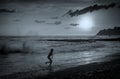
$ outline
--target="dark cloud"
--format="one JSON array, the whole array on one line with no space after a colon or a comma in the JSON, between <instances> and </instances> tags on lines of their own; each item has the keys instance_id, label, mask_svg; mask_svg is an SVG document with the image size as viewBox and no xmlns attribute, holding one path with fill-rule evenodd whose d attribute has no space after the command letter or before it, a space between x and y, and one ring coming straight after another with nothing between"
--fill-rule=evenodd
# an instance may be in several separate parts
<instances>
[{"instance_id":1,"label":"dark cloud","mask_svg":"<svg viewBox=\"0 0 120 79\"><path fill-rule=\"evenodd\" d=\"M48 24L59 25L63 23L61 21L57 21L53 23L46 23Z\"/></svg>"},{"instance_id":2,"label":"dark cloud","mask_svg":"<svg viewBox=\"0 0 120 79\"><path fill-rule=\"evenodd\" d=\"M62 22L61 21L57 21L53 24L58 25L60 25Z\"/></svg>"},{"instance_id":3,"label":"dark cloud","mask_svg":"<svg viewBox=\"0 0 120 79\"><path fill-rule=\"evenodd\" d=\"M69 25L74 26L78 26L79 24L72 23Z\"/></svg>"},{"instance_id":4,"label":"dark cloud","mask_svg":"<svg viewBox=\"0 0 120 79\"><path fill-rule=\"evenodd\" d=\"M50 19L58 19L60 17L53 17Z\"/></svg>"},{"instance_id":5,"label":"dark cloud","mask_svg":"<svg viewBox=\"0 0 120 79\"><path fill-rule=\"evenodd\" d=\"M13 10L7 9L0 9L0 13L12 13L16 12L16 11L12 9Z\"/></svg>"},{"instance_id":6,"label":"dark cloud","mask_svg":"<svg viewBox=\"0 0 120 79\"><path fill-rule=\"evenodd\" d=\"M43 21L35 20L36 23L45 23L45 21Z\"/></svg>"},{"instance_id":7,"label":"dark cloud","mask_svg":"<svg viewBox=\"0 0 120 79\"><path fill-rule=\"evenodd\" d=\"M116 3L110 3L112 4L104 5L99 5L95 4L95 5L84 8L80 10L77 9L76 11L70 10L65 14L62 16L68 15L72 16L70 17L81 15L86 13L95 11L103 9L107 9L106 10L110 8L114 8L116 5Z\"/></svg>"}]
</instances>

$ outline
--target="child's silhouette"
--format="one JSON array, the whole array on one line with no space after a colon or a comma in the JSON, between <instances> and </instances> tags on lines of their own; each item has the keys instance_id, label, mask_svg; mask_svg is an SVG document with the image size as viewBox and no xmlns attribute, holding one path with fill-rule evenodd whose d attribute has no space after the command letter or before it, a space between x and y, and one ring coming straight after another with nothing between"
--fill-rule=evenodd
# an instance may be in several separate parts
<instances>
[{"instance_id":1,"label":"child's silhouette","mask_svg":"<svg viewBox=\"0 0 120 79\"><path fill-rule=\"evenodd\" d=\"M53 54L53 49L51 49L47 57L49 60L50 61L45 63L48 64L48 62L50 67L51 65L53 61L52 62Z\"/></svg>"}]
</instances>

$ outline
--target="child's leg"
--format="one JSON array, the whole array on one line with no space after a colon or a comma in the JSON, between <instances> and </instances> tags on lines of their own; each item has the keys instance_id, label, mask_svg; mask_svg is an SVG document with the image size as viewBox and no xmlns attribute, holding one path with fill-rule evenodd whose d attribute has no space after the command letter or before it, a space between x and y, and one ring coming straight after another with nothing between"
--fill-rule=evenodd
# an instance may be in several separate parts
<instances>
[{"instance_id":1,"label":"child's leg","mask_svg":"<svg viewBox=\"0 0 120 79\"><path fill-rule=\"evenodd\" d=\"M52 63L52 59L50 58L49 58L50 62L49 61L49 65L50 67Z\"/></svg>"}]
</instances>

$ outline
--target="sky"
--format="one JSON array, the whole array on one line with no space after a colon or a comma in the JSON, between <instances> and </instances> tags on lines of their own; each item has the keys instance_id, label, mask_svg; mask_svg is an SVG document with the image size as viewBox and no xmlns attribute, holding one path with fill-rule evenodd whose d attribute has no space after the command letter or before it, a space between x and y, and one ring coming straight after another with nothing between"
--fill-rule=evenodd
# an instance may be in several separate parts
<instances>
[{"instance_id":1,"label":"sky","mask_svg":"<svg viewBox=\"0 0 120 79\"><path fill-rule=\"evenodd\" d=\"M0 35L4 35L21 36L58 36L56 35L63 36L71 35L69 36L95 35L100 30L105 29L112 28L116 26L120 26L120 4L120 0L0 0ZM75 14L74 16L71 16L71 14L73 15L73 13ZM111 5L111 4L115 4L116 5Z\"/></svg>"}]
</instances>

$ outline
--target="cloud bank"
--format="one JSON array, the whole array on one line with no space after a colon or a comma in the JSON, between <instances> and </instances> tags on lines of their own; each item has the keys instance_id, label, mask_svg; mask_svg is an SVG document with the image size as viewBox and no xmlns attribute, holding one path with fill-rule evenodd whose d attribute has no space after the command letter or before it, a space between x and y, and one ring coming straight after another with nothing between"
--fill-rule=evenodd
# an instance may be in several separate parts
<instances>
[{"instance_id":1,"label":"cloud bank","mask_svg":"<svg viewBox=\"0 0 120 79\"><path fill-rule=\"evenodd\" d=\"M63 15L63 16L68 15L72 16L70 17L77 16L78 16L86 13L95 11L99 10L104 9L106 10L110 8L114 8L116 5L116 3L110 3L112 4L104 5L100 5L96 4L92 6L87 7L80 10L76 9L78 10L72 11L74 10L69 10L68 12Z\"/></svg>"},{"instance_id":2,"label":"cloud bank","mask_svg":"<svg viewBox=\"0 0 120 79\"><path fill-rule=\"evenodd\" d=\"M17 12L15 10L5 9L0 9L0 13L12 13Z\"/></svg>"}]
</instances>

